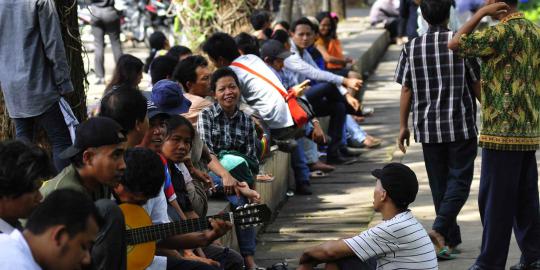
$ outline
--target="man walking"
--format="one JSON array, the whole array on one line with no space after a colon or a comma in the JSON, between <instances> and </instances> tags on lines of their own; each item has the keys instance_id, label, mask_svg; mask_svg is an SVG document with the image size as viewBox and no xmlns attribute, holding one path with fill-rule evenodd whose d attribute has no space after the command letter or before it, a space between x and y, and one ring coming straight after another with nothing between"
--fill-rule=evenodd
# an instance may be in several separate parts
<instances>
[{"instance_id":1,"label":"man walking","mask_svg":"<svg viewBox=\"0 0 540 270\"><path fill-rule=\"evenodd\" d=\"M518 0L488 0L487 5L482 8L461 28L447 46L465 56L482 58L482 130L480 136L480 145L483 149L479 197L479 205L483 228L481 252L475 263L470 269L484 269L495 270L504 269L508 253L512 227L523 256L524 269L540 269L540 227L538 181L538 173L535 153L540 144L540 29L517 11ZM484 16L490 16L501 23L481 31L473 32Z\"/></svg>"},{"instance_id":2,"label":"man walking","mask_svg":"<svg viewBox=\"0 0 540 270\"><path fill-rule=\"evenodd\" d=\"M476 59L463 59L447 48L448 41L452 38L452 32L447 28L452 0L424 0L421 4L421 11L430 26L427 34L412 40L404 46L396 73L396 82L402 84L400 119L401 126L398 143L401 150L405 153L404 141L408 144L410 133L408 127L409 111L413 107L413 121L414 137L416 141L422 143L425 164L437 216L433 224L432 230L429 234L436 248L437 256L442 259L451 259L451 253L461 242L460 230L455 219L468 198L474 170L474 162L477 152L476 105L472 87L479 79L480 66Z\"/></svg>"}]
</instances>

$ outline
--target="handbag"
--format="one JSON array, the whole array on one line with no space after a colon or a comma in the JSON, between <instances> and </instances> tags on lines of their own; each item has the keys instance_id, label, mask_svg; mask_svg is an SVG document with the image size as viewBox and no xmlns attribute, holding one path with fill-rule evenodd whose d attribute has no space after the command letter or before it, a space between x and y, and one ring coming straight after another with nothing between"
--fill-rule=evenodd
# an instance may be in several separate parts
<instances>
[{"instance_id":1,"label":"handbag","mask_svg":"<svg viewBox=\"0 0 540 270\"><path fill-rule=\"evenodd\" d=\"M279 87L270 80L257 72L246 66L238 62L232 62L231 65L242 69L256 76L271 85L275 90L279 92L284 99L288 106L292 117L294 122L297 127L301 127L304 125L313 117L313 113L310 107L309 103L302 99L298 99L294 91L287 93L283 89Z\"/></svg>"}]
</instances>

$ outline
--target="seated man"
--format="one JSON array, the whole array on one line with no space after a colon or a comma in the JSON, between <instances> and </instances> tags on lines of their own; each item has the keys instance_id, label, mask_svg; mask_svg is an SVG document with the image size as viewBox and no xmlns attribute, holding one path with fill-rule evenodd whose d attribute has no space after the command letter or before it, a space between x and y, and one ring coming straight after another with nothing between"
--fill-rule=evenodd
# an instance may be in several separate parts
<instances>
[{"instance_id":1,"label":"seated man","mask_svg":"<svg viewBox=\"0 0 540 270\"><path fill-rule=\"evenodd\" d=\"M15 230L10 234L0 234L0 269L80 269L91 264L90 252L101 222L101 218L92 200L85 194L72 190L59 190L52 193L37 207L29 218L24 231Z\"/></svg>"},{"instance_id":2,"label":"seated man","mask_svg":"<svg viewBox=\"0 0 540 270\"><path fill-rule=\"evenodd\" d=\"M123 155L126 147L126 138L122 131L122 127L112 119L103 117L95 117L87 120L79 125L76 131L75 143L61 154L61 158L71 160L71 165L67 167L54 178L44 183L40 190L41 194L46 197L56 189L73 189L89 195L95 203L100 214L104 219L104 223L101 228L92 251L93 265L96 269L126 269L126 249L124 231L125 227L123 215L117 205L111 199L111 189L117 186L124 172L125 166Z\"/></svg>"},{"instance_id":3,"label":"seated man","mask_svg":"<svg viewBox=\"0 0 540 270\"><path fill-rule=\"evenodd\" d=\"M216 103L200 112L198 124L198 130L213 156L219 157L219 163L237 179L248 184L253 185L258 168L258 162L255 144L257 140L253 121L238 108L240 97L239 81L235 73L232 69L225 67L214 72L211 81L211 90L215 95ZM247 269L257 268L254 260L255 246L255 232L254 228L238 229L238 235L240 250L245 259ZM229 196L229 200L235 207L246 203L245 197ZM214 181L219 182L221 178L215 177Z\"/></svg>"},{"instance_id":4,"label":"seated man","mask_svg":"<svg viewBox=\"0 0 540 270\"><path fill-rule=\"evenodd\" d=\"M385 26L383 27L390 32L390 36L393 40L401 36L400 22L399 13L399 6L400 5L396 6L396 1L392 0L376 0L372 6L370 10L370 21L372 26L375 26L381 23Z\"/></svg>"},{"instance_id":5,"label":"seated man","mask_svg":"<svg viewBox=\"0 0 540 270\"><path fill-rule=\"evenodd\" d=\"M126 139L127 148L133 147L139 144L144 136L148 128L147 105L147 100L139 90L128 86L123 86L105 95L102 100L100 106L100 112L99 116L111 118L121 126L126 135Z\"/></svg>"},{"instance_id":6,"label":"seated man","mask_svg":"<svg viewBox=\"0 0 540 270\"><path fill-rule=\"evenodd\" d=\"M125 156L126 170L119 184L114 190L119 203L128 203L140 205L144 208L150 217L153 224L161 224L170 222L167 212L167 203L162 188L165 179L165 175L160 157L150 149L138 148L127 149ZM179 249L194 248L203 246L207 246L230 230L232 224L217 220L212 221L212 230L208 230L201 232L195 232L179 235L171 235L157 242L158 251L168 256L155 256L152 264L147 269L187 269L208 270L217 268L201 262L181 258L178 252L171 252ZM212 262L217 266L218 262Z\"/></svg>"},{"instance_id":7,"label":"seated man","mask_svg":"<svg viewBox=\"0 0 540 270\"><path fill-rule=\"evenodd\" d=\"M345 120L347 114L360 114L360 105L357 99L352 96L345 87L347 87L355 90L359 90L362 84L361 80L342 77L326 71L321 70L314 61L307 49L314 44L316 27L308 18L301 18L293 23L291 28L292 32L292 37L291 52L295 53L284 60L285 69L290 71L293 75L296 81L303 81L310 78L314 83L306 93L307 98L314 108L315 115L319 117L326 116L330 116L331 120L328 130L331 140L328 147L327 159L330 164L348 164L356 160L343 157L359 153L352 153L347 149L343 139L344 132Z\"/></svg>"},{"instance_id":8,"label":"seated man","mask_svg":"<svg viewBox=\"0 0 540 270\"><path fill-rule=\"evenodd\" d=\"M301 87L292 75L290 71L282 69L284 65L283 63L286 58L290 57L291 53L278 41L273 39L265 42L265 43L262 47L261 54L262 58L268 66L278 77L288 91L296 91ZM297 139L298 145L296 149L291 154L291 163L294 173L294 177L296 184L296 194L303 195L310 195L313 193L310 189L310 173L303 143L303 138ZM320 126L318 119L312 118L310 124L306 126L306 136L310 136L312 140L322 143L326 142L325 136ZM325 164L329 170L333 168ZM302 99L306 97L298 97Z\"/></svg>"},{"instance_id":9,"label":"seated man","mask_svg":"<svg viewBox=\"0 0 540 270\"><path fill-rule=\"evenodd\" d=\"M23 230L19 219L26 219L42 199L39 189L41 185L41 179L47 178L54 174L54 169L49 158L47 153L39 147L19 141L5 141L0 144L0 187L1 185L0 194L0 233L10 234L14 229Z\"/></svg>"},{"instance_id":10,"label":"seated man","mask_svg":"<svg viewBox=\"0 0 540 270\"><path fill-rule=\"evenodd\" d=\"M215 66L219 68L228 66L234 63L238 63L248 67L265 76L264 79L244 69L231 65L231 69L235 72L237 76L242 97L260 116L269 129L274 140L281 140L293 138L298 130L294 125L293 119L287 104L281 94L271 85L282 86L281 82L277 77L265 64L260 58L254 55L240 55L238 48L233 38L227 34L223 33L215 33L205 41L202 47L203 51L207 54ZM272 84L268 83L269 80Z\"/></svg>"},{"instance_id":11,"label":"seated man","mask_svg":"<svg viewBox=\"0 0 540 270\"><path fill-rule=\"evenodd\" d=\"M175 68L173 75L173 79L181 83L185 92L184 97L191 101L191 105L187 113L181 114L196 126L199 114L200 111L212 105L212 101L207 98L211 96L210 87L210 81L211 73L208 67L208 63L206 59L199 55L187 56L184 60L179 62Z\"/></svg>"},{"instance_id":12,"label":"seated man","mask_svg":"<svg viewBox=\"0 0 540 270\"><path fill-rule=\"evenodd\" d=\"M377 179L374 191L374 210L382 214L383 222L357 236L347 239L327 242L315 247L307 249L300 258L300 270L311 269L321 263L326 263L326 269L357 269L361 270L388 269L437 269L438 265L435 251L427 232L408 209L408 205L415 200L418 190L418 182L415 174L409 167L398 163L387 164L383 169L377 169L371 172Z\"/></svg>"},{"instance_id":13,"label":"seated man","mask_svg":"<svg viewBox=\"0 0 540 270\"><path fill-rule=\"evenodd\" d=\"M178 62L178 59L168 56L160 56L155 58L152 62L150 66L150 70L151 80L152 85L156 84L158 81L166 79L171 79L174 69Z\"/></svg>"},{"instance_id":14,"label":"seated man","mask_svg":"<svg viewBox=\"0 0 540 270\"><path fill-rule=\"evenodd\" d=\"M250 17L250 23L255 31L251 34L258 39L261 43L270 38L272 34L271 23L272 19L271 18L271 14L267 11L262 9L254 10Z\"/></svg>"}]
</instances>

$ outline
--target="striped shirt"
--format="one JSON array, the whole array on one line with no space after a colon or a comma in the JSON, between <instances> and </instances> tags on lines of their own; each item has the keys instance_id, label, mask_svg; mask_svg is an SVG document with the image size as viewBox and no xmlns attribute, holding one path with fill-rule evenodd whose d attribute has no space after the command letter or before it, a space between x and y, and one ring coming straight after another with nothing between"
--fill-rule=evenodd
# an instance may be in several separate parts
<instances>
[{"instance_id":1,"label":"striped shirt","mask_svg":"<svg viewBox=\"0 0 540 270\"><path fill-rule=\"evenodd\" d=\"M477 137L476 118L476 102L471 85L480 79L480 65L477 59L463 59L447 48L448 42L454 34L445 28L432 26L424 36L413 39L405 45L402 51L396 72L395 81L401 85L409 87L412 91L412 104L414 137L417 142L424 143L443 143L467 140Z\"/></svg>"},{"instance_id":2,"label":"striped shirt","mask_svg":"<svg viewBox=\"0 0 540 270\"><path fill-rule=\"evenodd\" d=\"M344 241L358 257L361 261L366 261L371 258L377 258L377 270L398 269L438 269L437 259L433 245L427 233L423 227L414 217L410 211L406 211L397 215L393 218L382 223L352 238L346 239Z\"/></svg>"}]
</instances>

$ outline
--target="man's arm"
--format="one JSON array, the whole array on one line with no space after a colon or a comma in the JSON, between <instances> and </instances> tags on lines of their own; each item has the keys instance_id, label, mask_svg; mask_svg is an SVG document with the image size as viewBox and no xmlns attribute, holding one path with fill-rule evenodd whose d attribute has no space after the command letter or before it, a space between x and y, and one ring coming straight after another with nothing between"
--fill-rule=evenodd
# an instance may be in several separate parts
<instances>
[{"instance_id":1,"label":"man's arm","mask_svg":"<svg viewBox=\"0 0 540 270\"><path fill-rule=\"evenodd\" d=\"M328 82L340 85L344 83L344 77L336 75L330 72L324 71L311 65L296 55L291 55L293 56L287 57L284 61L285 67L291 71L301 74L310 79Z\"/></svg>"},{"instance_id":2,"label":"man's arm","mask_svg":"<svg viewBox=\"0 0 540 270\"><path fill-rule=\"evenodd\" d=\"M191 249L199 247L203 247L207 246L217 239L222 236L228 231L232 228L232 223L220 220L211 220L212 230L207 230L203 232L197 232L180 235L172 236L157 243L159 248L172 249Z\"/></svg>"},{"instance_id":3,"label":"man's arm","mask_svg":"<svg viewBox=\"0 0 540 270\"><path fill-rule=\"evenodd\" d=\"M459 49L460 47L461 38L463 35L467 35L473 32L474 30L485 16L492 16L507 12L510 8L506 3L502 2L498 2L493 4L485 6L476 12L469 21L466 22L453 37L449 43L448 48L455 51Z\"/></svg>"},{"instance_id":4,"label":"man's arm","mask_svg":"<svg viewBox=\"0 0 540 270\"><path fill-rule=\"evenodd\" d=\"M408 126L408 120L410 112L410 108L412 99L412 92L410 88L406 86L403 86L401 91L400 104L400 132L398 140L398 145L400 150L404 153L406 153L405 142L407 147L408 147L410 143L409 140L410 136L410 132Z\"/></svg>"},{"instance_id":5,"label":"man's arm","mask_svg":"<svg viewBox=\"0 0 540 270\"><path fill-rule=\"evenodd\" d=\"M343 240L338 240L334 241L329 241L317 246L305 250L300 259L299 264L306 264L315 266L320 263L334 261L338 259L355 255L353 251L349 247Z\"/></svg>"},{"instance_id":6,"label":"man's arm","mask_svg":"<svg viewBox=\"0 0 540 270\"><path fill-rule=\"evenodd\" d=\"M50 0L40 0L38 3L38 15L40 32L44 50L48 61L53 64L53 74L55 82L61 95L66 94L73 91L73 86L71 82L70 72L70 68L67 62L66 56L59 20L54 1Z\"/></svg>"}]
</instances>

